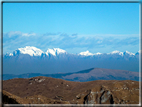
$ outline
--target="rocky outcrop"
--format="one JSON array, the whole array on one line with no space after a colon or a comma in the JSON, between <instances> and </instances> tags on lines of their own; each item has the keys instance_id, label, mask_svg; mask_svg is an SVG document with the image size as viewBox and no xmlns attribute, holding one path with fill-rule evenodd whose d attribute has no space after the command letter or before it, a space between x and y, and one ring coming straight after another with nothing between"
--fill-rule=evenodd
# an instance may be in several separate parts
<instances>
[{"instance_id":1,"label":"rocky outcrop","mask_svg":"<svg viewBox=\"0 0 142 107\"><path fill-rule=\"evenodd\" d=\"M114 103L112 93L111 94L110 90L105 89L104 87L100 87L100 90L98 90L94 89L89 92L89 94L87 94L84 98L84 104L113 104Z\"/></svg>"}]
</instances>

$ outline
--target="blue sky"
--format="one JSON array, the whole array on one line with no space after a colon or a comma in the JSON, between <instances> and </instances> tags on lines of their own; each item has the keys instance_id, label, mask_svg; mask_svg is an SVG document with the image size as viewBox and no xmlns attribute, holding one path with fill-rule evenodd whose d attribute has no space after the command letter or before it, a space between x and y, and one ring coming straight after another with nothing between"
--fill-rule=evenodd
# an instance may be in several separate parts
<instances>
[{"instance_id":1,"label":"blue sky","mask_svg":"<svg viewBox=\"0 0 142 107\"><path fill-rule=\"evenodd\" d=\"M41 50L45 51L49 48L60 48L65 50L70 53L77 53L88 50L93 53L99 52L103 53L107 53L115 50L124 51L128 51L136 53L139 49L139 3L4 3L3 6L3 49L4 53L8 52L12 52L18 48L28 46L34 46L41 49Z\"/></svg>"}]
</instances>

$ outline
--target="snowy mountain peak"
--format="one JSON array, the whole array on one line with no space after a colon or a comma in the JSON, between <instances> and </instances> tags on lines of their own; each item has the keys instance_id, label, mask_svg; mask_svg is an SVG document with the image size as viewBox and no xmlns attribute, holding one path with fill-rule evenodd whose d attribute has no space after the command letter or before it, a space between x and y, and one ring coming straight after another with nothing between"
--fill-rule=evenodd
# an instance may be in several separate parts
<instances>
[{"instance_id":1,"label":"snowy mountain peak","mask_svg":"<svg viewBox=\"0 0 142 107\"><path fill-rule=\"evenodd\" d=\"M13 56L12 52L11 54L10 52L9 56Z\"/></svg>"},{"instance_id":2,"label":"snowy mountain peak","mask_svg":"<svg viewBox=\"0 0 142 107\"><path fill-rule=\"evenodd\" d=\"M142 50L140 50L136 53L134 54L137 55L138 55L142 53Z\"/></svg>"},{"instance_id":3,"label":"snowy mountain peak","mask_svg":"<svg viewBox=\"0 0 142 107\"><path fill-rule=\"evenodd\" d=\"M62 49L58 48L49 49L49 47L47 51L46 50L46 55L53 54L51 55L56 56L58 54L66 53L66 51Z\"/></svg>"},{"instance_id":4,"label":"snowy mountain peak","mask_svg":"<svg viewBox=\"0 0 142 107\"><path fill-rule=\"evenodd\" d=\"M14 54L10 53L6 53L5 56L13 56L23 54L27 54L31 56L37 56L46 57L46 55L48 56L52 55L50 56L56 56L60 54L66 54L68 53L64 50L59 48L54 48L50 49L48 48L46 52L44 52L41 50L35 47L31 46L26 46L23 48L19 48L12 53ZM107 54L98 52L96 53L91 53L87 50L88 51L81 52L78 54L76 55L85 56L94 56L101 55L105 55L112 56L110 55L116 56L114 55L118 56L119 55L123 57L124 56L128 56L132 57L136 55L136 56L140 55L138 54L141 53L141 50L134 54L134 53L126 51L125 52L121 52L117 50L113 51L109 53L105 53Z\"/></svg>"},{"instance_id":5,"label":"snowy mountain peak","mask_svg":"<svg viewBox=\"0 0 142 107\"><path fill-rule=\"evenodd\" d=\"M114 51L113 51L110 53L107 54L118 54L123 56L123 52L121 52L117 50Z\"/></svg>"},{"instance_id":6,"label":"snowy mountain peak","mask_svg":"<svg viewBox=\"0 0 142 107\"><path fill-rule=\"evenodd\" d=\"M131 55L136 55L134 53L127 51L123 53L125 53Z\"/></svg>"},{"instance_id":7,"label":"snowy mountain peak","mask_svg":"<svg viewBox=\"0 0 142 107\"><path fill-rule=\"evenodd\" d=\"M6 56L13 56L13 54L11 53L6 53Z\"/></svg>"},{"instance_id":8,"label":"snowy mountain peak","mask_svg":"<svg viewBox=\"0 0 142 107\"><path fill-rule=\"evenodd\" d=\"M43 51L35 47L31 46L27 46L23 48L19 48L17 49L21 52L19 53L25 54L29 54L31 56L41 56L42 53L45 53Z\"/></svg>"},{"instance_id":9,"label":"snowy mountain peak","mask_svg":"<svg viewBox=\"0 0 142 107\"><path fill-rule=\"evenodd\" d=\"M93 55L95 54L90 53L87 49L87 51L79 53L79 55L88 56Z\"/></svg>"},{"instance_id":10,"label":"snowy mountain peak","mask_svg":"<svg viewBox=\"0 0 142 107\"><path fill-rule=\"evenodd\" d=\"M66 51L62 49L58 48L53 48L57 53L58 54L62 53L66 53Z\"/></svg>"},{"instance_id":11,"label":"snowy mountain peak","mask_svg":"<svg viewBox=\"0 0 142 107\"><path fill-rule=\"evenodd\" d=\"M98 52L93 55L101 55L103 53Z\"/></svg>"},{"instance_id":12,"label":"snowy mountain peak","mask_svg":"<svg viewBox=\"0 0 142 107\"><path fill-rule=\"evenodd\" d=\"M48 48L47 52L46 50L46 55L52 54L52 55L56 56L56 54L54 50L55 49L50 49Z\"/></svg>"}]
</instances>

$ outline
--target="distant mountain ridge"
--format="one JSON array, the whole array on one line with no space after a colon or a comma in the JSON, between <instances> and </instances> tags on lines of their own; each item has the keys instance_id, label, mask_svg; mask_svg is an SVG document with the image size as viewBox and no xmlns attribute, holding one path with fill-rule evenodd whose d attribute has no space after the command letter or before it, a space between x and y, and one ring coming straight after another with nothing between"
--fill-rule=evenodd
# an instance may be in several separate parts
<instances>
[{"instance_id":1,"label":"distant mountain ridge","mask_svg":"<svg viewBox=\"0 0 142 107\"><path fill-rule=\"evenodd\" d=\"M48 48L46 52L43 52L42 50L32 46L27 46L23 48L19 48L12 53L6 53L6 56L14 56L20 54L27 54L31 56L39 56L44 55L48 56L51 55L56 56L60 54L71 54L69 53L64 50L59 48L55 48L51 49ZM126 52L121 52L116 50L109 53L99 53L101 52L94 53L90 53L88 50L84 52L80 52L79 54L73 54L76 55L87 56L102 55L118 55L122 56L125 55L134 56L140 53L139 52L139 51L136 53L135 54L131 52L125 51Z\"/></svg>"},{"instance_id":2,"label":"distant mountain ridge","mask_svg":"<svg viewBox=\"0 0 142 107\"><path fill-rule=\"evenodd\" d=\"M76 72L68 73L64 73L48 74L34 73L30 73L18 75L7 74L3 74L3 80L6 80L16 78L28 78L40 76L44 76L49 77L62 79L70 81L73 81L84 82L98 80L132 80L139 81L139 74L138 72L134 72L123 70L106 69L98 68L91 68L89 69L88 69Z\"/></svg>"},{"instance_id":3,"label":"distant mountain ridge","mask_svg":"<svg viewBox=\"0 0 142 107\"><path fill-rule=\"evenodd\" d=\"M139 56L140 52L139 51L136 53L135 54L127 51L125 52L114 51L110 53L90 53L89 51L78 53L80 54L72 54L62 49L58 48L49 49L49 47L46 52L44 52L41 50L35 47L26 46L25 48L19 48L12 53L8 53L3 56L3 73L10 74L17 74L32 73L36 73L51 74L60 72L63 73L67 73L72 72L79 71L90 68L98 68L117 69L123 70L134 71L139 72Z\"/></svg>"}]
</instances>

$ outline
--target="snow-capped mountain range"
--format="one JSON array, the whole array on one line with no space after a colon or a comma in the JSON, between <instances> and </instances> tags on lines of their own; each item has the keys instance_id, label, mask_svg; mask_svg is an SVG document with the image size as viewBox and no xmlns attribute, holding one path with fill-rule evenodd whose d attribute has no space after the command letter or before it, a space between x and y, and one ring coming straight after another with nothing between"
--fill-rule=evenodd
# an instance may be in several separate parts
<instances>
[{"instance_id":1,"label":"snow-capped mountain range","mask_svg":"<svg viewBox=\"0 0 142 107\"><path fill-rule=\"evenodd\" d=\"M4 55L3 60L3 67L4 71L3 72L8 74L12 72L11 71L14 73L27 73L31 72L42 73L46 73L53 72L51 73L64 72L73 72L85 69L92 68L100 68L117 69L133 71L139 71L139 55L140 51L134 54L134 53L126 51L124 52L116 51L118 50L108 53L102 53L96 52L98 53L92 53L88 51L82 52L75 54L68 53L68 52L64 50L59 48L47 49L46 53L45 51L44 53L42 50L32 46L27 46L23 48L19 48L12 53L8 53Z\"/></svg>"},{"instance_id":2,"label":"snow-capped mountain range","mask_svg":"<svg viewBox=\"0 0 142 107\"><path fill-rule=\"evenodd\" d=\"M48 55L56 56L60 54L71 54L69 53L64 50L59 48L55 48L51 49L48 48L46 52L43 52L42 50L32 46L27 46L23 48L19 48L12 53L6 53L6 56L14 56L18 54L27 54L31 56L38 56L45 55L50 56ZM80 52L79 54L75 54L73 55L84 56L90 56L105 55L118 55L123 56L125 55L134 56L138 54L139 54L140 51L139 51L136 53L135 54L131 52L125 51L126 52L121 52L116 50L109 53L98 53L100 52L94 53L90 53L88 50L84 52Z\"/></svg>"},{"instance_id":3,"label":"snow-capped mountain range","mask_svg":"<svg viewBox=\"0 0 142 107\"><path fill-rule=\"evenodd\" d=\"M6 53L6 56L12 56L18 54L27 54L31 56L41 56L42 54L46 54L47 56L51 55L55 56L59 54L68 53L64 50L59 48L55 48L51 49L48 48L46 52L43 52L42 50L32 46L27 46L23 48L19 48L12 53Z\"/></svg>"}]
</instances>

